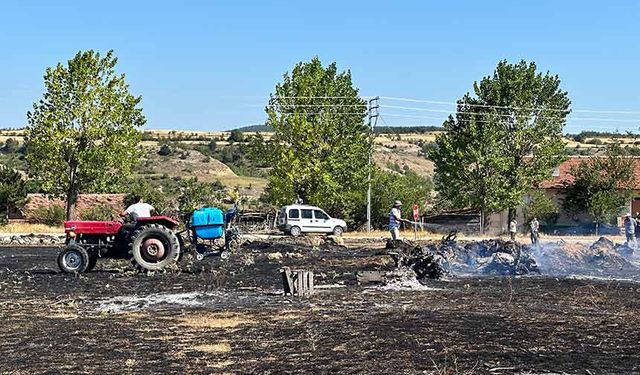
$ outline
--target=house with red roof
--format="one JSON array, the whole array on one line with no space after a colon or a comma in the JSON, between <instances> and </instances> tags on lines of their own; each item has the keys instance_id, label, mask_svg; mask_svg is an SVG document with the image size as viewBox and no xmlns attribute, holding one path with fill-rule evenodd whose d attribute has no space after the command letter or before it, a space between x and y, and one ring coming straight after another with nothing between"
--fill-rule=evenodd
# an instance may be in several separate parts
<instances>
[{"instance_id":1,"label":"house with red roof","mask_svg":"<svg viewBox=\"0 0 640 375\"><path fill-rule=\"evenodd\" d=\"M568 212L563 209L563 204L566 186L571 184L575 179L571 172L573 168L578 166L581 162L590 160L591 156L570 156L552 171L552 175L551 179L544 181L537 186L544 191L545 195L552 199L555 204L558 208L559 214L555 225L563 227L593 225L593 218L586 213L577 214ZM640 212L640 157L633 157L635 167L634 171L635 175L635 186L633 190L633 194L627 205L626 209L622 211L621 215L627 212L633 213L633 216ZM488 219L486 228L488 233L505 233L506 229L508 214L506 210L505 211L492 214ZM523 212L521 207L517 209L517 218L518 224L521 229L527 229ZM619 226L622 220L621 216L618 221ZM524 197L525 203L529 197Z\"/></svg>"},{"instance_id":2,"label":"house with red roof","mask_svg":"<svg viewBox=\"0 0 640 375\"><path fill-rule=\"evenodd\" d=\"M578 166L580 163L589 161L591 156L570 156L562 163L552 171L552 178L539 184L539 188L543 189L546 195L554 200L559 210L559 214L557 224L562 225L572 225L583 224L592 222L592 218L586 214L572 214L563 209L563 202L566 186L572 184L575 178L572 174L572 169ZM634 215L640 212L640 157L632 157L634 164L635 185L633 190L633 194L622 214L629 212Z\"/></svg>"}]
</instances>

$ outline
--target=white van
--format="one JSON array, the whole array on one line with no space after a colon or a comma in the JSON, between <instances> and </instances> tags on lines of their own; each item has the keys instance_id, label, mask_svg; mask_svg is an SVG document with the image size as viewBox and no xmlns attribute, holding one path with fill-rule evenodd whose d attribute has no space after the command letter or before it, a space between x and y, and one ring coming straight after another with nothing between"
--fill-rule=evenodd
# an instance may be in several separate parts
<instances>
[{"instance_id":1,"label":"white van","mask_svg":"<svg viewBox=\"0 0 640 375\"><path fill-rule=\"evenodd\" d=\"M278 220L278 228L285 233L290 234L294 236L298 236L302 233L332 233L337 236L341 236L346 230L346 224L343 220L332 218L321 209L315 206L303 205L289 205L281 208Z\"/></svg>"}]
</instances>

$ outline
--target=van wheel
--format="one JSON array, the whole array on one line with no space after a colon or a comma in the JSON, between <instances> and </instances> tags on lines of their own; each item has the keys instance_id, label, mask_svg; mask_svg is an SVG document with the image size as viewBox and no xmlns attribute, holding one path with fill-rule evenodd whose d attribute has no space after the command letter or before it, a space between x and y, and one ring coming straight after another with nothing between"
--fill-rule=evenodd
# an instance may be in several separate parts
<instances>
[{"instance_id":1,"label":"van wheel","mask_svg":"<svg viewBox=\"0 0 640 375\"><path fill-rule=\"evenodd\" d=\"M295 237L296 237L300 236L301 232L301 231L300 227L296 226L292 226L290 230L290 234Z\"/></svg>"},{"instance_id":2,"label":"van wheel","mask_svg":"<svg viewBox=\"0 0 640 375\"><path fill-rule=\"evenodd\" d=\"M342 227L338 226L333 229L333 234L336 236L342 236L342 235L344 231Z\"/></svg>"}]
</instances>

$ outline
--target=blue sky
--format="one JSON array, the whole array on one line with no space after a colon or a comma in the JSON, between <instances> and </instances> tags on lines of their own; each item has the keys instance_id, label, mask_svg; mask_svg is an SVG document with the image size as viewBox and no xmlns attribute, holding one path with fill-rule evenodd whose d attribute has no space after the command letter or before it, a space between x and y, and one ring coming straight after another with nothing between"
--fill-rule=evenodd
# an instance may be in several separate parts
<instances>
[{"instance_id":1,"label":"blue sky","mask_svg":"<svg viewBox=\"0 0 640 375\"><path fill-rule=\"evenodd\" d=\"M350 69L362 95L412 98L452 102L471 89L474 81L491 73L499 59L535 61L540 69L559 75L572 100L574 110L636 111L632 114L575 112L565 131L586 129L637 132L640 122L640 1L345 1L94 1L3 1L0 8L0 127L23 126L31 103L39 99L43 91L42 76L47 66L70 59L79 49L114 50L119 59L118 71L126 73L133 94L142 94L148 128L218 130L264 122L263 106L281 75L299 61L319 56L325 64L335 60L341 69ZM443 104L381 101L383 120L388 125L439 125L453 107ZM426 108L426 112L388 108L384 105Z\"/></svg>"}]
</instances>

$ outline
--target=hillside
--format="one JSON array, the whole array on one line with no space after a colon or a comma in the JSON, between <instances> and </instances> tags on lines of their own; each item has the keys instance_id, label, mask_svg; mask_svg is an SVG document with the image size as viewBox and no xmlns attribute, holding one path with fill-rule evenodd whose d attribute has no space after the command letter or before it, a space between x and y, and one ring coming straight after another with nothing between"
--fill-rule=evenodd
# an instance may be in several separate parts
<instances>
[{"instance_id":1,"label":"hillside","mask_svg":"<svg viewBox=\"0 0 640 375\"><path fill-rule=\"evenodd\" d=\"M228 188L237 189L243 195L255 198L260 196L266 186L266 171L256 167L246 156L247 138L259 132L266 140L270 139L274 133L260 131L268 128L258 125L245 127L241 142L229 142L231 131L212 131L144 130L142 144L143 156L134 171L138 177L155 181L160 184L163 180L196 177L201 181L219 181ZM432 177L434 172L434 164L425 157L425 149L431 146L440 131L428 131L423 127L414 127L415 133L404 133L399 130L379 128L390 132L376 134L374 160L381 169L399 172L411 170L424 177ZM599 153L606 144L615 140L621 142L635 152L640 150L640 142L635 136L588 132L565 137L568 155L591 155ZM0 163L25 171L26 167L21 149L24 135L22 130L6 129L0 131ZM170 150L170 154L160 155L163 146Z\"/></svg>"}]
</instances>

